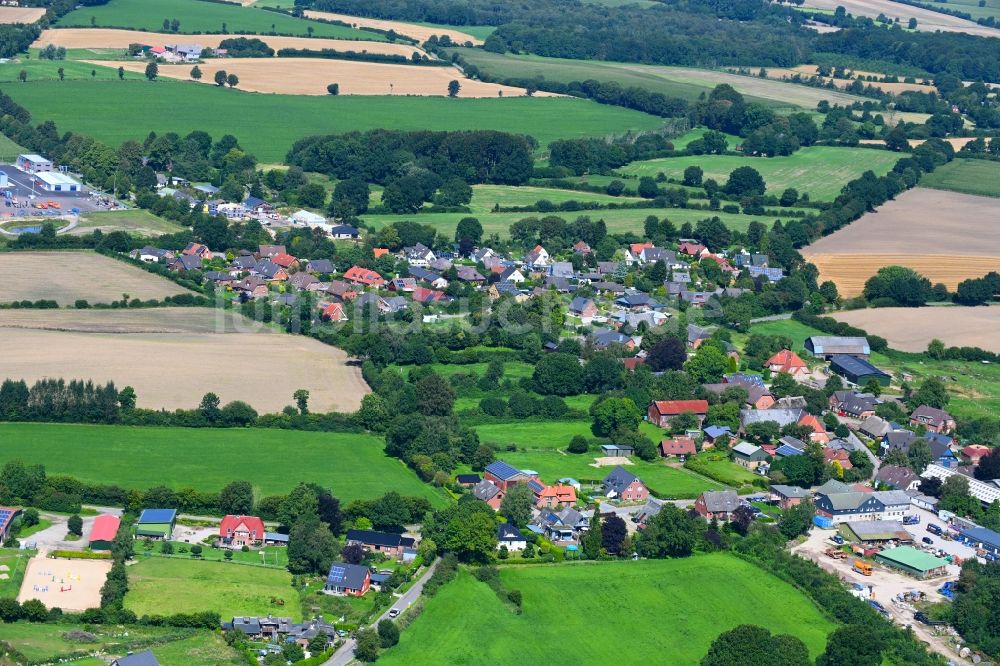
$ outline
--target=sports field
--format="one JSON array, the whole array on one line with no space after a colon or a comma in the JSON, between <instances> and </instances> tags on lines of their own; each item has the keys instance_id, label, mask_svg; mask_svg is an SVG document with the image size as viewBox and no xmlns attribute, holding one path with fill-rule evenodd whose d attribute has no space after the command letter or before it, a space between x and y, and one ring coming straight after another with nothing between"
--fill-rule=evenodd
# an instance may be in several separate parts
<instances>
[{"instance_id":1,"label":"sports field","mask_svg":"<svg viewBox=\"0 0 1000 666\"><path fill-rule=\"evenodd\" d=\"M995 197L1000 197L1000 162L970 159L955 159L932 172L923 175L920 182L920 186L941 190L947 190L967 194Z\"/></svg>"},{"instance_id":2,"label":"sports field","mask_svg":"<svg viewBox=\"0 0 1000 666\"><path fill-rule=\"evenodd\" d=\"M0 439L19 442L18 447L0 447L0 465L13 458L45 465L48 474L67 474L87 482L117 484L124 487L145 489L159 485L180 489L188 487L204 491L217 491L235 479L251 480L260 496L286 493L301 481L320 483L345 503L361 498L374 499L393 489L404 495L426 497L437 505L444 505L444 496L422 482L398 460L383 455L384 440L367 434L306 432L262 429L193 429L47 424L7 424L0 424Z\"/></svg>"},{"instance_id":3,"label":"sports field","mask_svg":"<svg viewBox=\"0 0 1000 666\"><path fill-rule=\"evenodd\" d=\"M141 549L137 549L140 562L128 568L129 588L125 598L125 607L140 616L157 614L194 613L202 611L216 611L223 618L230 619L234 616L265 616L269 614L290 617L295 621L301 621L302 615L298 593L291 587L291 576L287 571L229 563L200 561L175 558L143 557Z\"/></svg>"},{"instance_id":4,"label":"sports field","mask_svg":"<svg viewBox=\"0 0 1000 666\"><path fill-rule=\"evenodd\" d=\"M159 0L153 5L147 0L111 0L106 5L81 7L65 15L56 23L60 27L101 27L153 31L162 30L164 20L179 20L179 34L212 32L229 33L275 33L289 35L325 37L373 41L386 41L384 36L373 32L356 30L348 27L318 22L254 8L245 8L235 4L226 4L196 0Z\"/></svg>"},{"instance_id":5,"label":"sports field","mask_svg":"<svg viewBox=\"0 0 1000 666\"><path fill-rule=\"evenodd\" d=\"M453 51L460 53L465 60L491 75L499 77L538 78L565 83L584 80L613 81L624 87L636 86L655 92L692 101L721 83L729 84L752 101L775 107L800 107L813 111L820 100L849 105L864 98L838 91L819 89L796 84L739 75L725 71L680 67L672 67L603 61L553 58L531 55L497 54L478 49L458 48Z\"/></svg>"},{"instance_id":6,"label":"sports field","mask_svg":"<svg viewBox=\"0 0 1000 666\"><path fill-rule=\"evenodd\" d=\"M160 45L174 43L180 39L176 34L118 29L83 28L46 29L32 46L37 49L51 44L69 49L127 49L130 44L139 43ZM197 44L207 48L217 48L221 41L229 38L244 37L260 39L276 51L283 48L307 49L316 50L325 49L361 51L372 53L409 56L415 51L421 51L418 47L405 44L382 42L359 43L355 40L267 35L213 34L183 35L184 44Z\"/></svg>"},{"instance_id":7,"label":"sports field","mask_svg":"<svg viewBox=\"0 0 1000 666\"><path fill-rule=\"evenodd\" d=\"M85 299L92 303L108 303L122 299L122 294L127 293L129 298L156 299L191 292L166 279L125 263L88 251L43 251L0 254L0 302L47 299L56 300L61 306L72 306L77 299Z\"/></svg>"},{"instance_id":8,"label":"sports field","mask_svg":"<svg viewBox=\"0 0 1000 666\"><path fill-rule=\"evenodd\" d=\"M503 237L508 236L510 225L523 218L554 215L571 222L581 216L587 216L594 220L604 220L610 233L631 232L642 235L645 218L651 215L661 218L666 217L678 227L686 222L693 224L708 218L718 217L731 229L745 231L753 220L760 221L770 227L780 216L732 214L708 210L672 208L630 208L569 211L536 212L429 213L410 215L382 214L362 214L363 220L373 228L377 229L397 221L410 220L433 226L444 236L453 236L458 223L463 218L472 215L480 221L486 235L496 233Z\"/></svg>"},{"instance_id":9,"label":"sports field","mask_svg":"<svg viewBox=\"0 0 1000 666\"><path fill-rule=\"evenodd\" d=\"M667 177L681 179L685 168L693 165L703 168L705 179L713 178L722 186L736 167L749 166L757 170L765 180L768 193L779 195L787 188L795 188L801 194L808 193L811 200L832 201L846 183L860 176L869 169L880 175L885 175L900 158L901 154L863 148L813 146L801 149L789 156L767 158L724 155L698 155L656 159L631 163L619 169L622 173L654 177L662 171Z\"/></svg>"},{"instance_id":10,"label":"sports field","mask_svg":"<svg viewBox=\"0 0 1000 666\"><path fill-rule=\"evenodd\" d=\"M323 11L307 10L303 13L308 18L322 19L342 22L355 27L364 27L387 31L392 30L398 34L416 39L421 43L426 42L433 34L439 37L447 36L455 43L463 44L470 41L475 45L481 45L483 40L455 28L432 27L406 22L360 17Z\"/></svg>"},{"instance_id":11,"label":"sports field","mask_svg":"<svg viewBox=\"0 0 1000 666\"><path fill-rule=\"evenodd\" d=\"M215 392L223 402L243 400L261 412L276 412L292 402L292 394L302 387L310 392L310 407L315 411L353 412L369 390L357 366L348 364L346 352L305 336L286 334L211 307L111 310L0 310L0 323L6 352L10 355L3 365L4 376L24 379L31 383L48 376L116 383L119 387L129 385L138 392L138 407L175 409L196 407L204 393Z\"/></svg>"},{"instance_id":12,"label":"sports field","mask_svg":"<svg viewBox=\"0 0 1000 666\"><path fill-rule=\"evenodd\" d=\"M328 96L327 84L338 82L340 95L370 95L447 96L449 81L458 80L461 86L458 98L490 98L526 95L525 89L466 79L461 71L451 66L424 66L313 58L236 58L205 63L201 67L205 74L199 83L215 87L214 73L221 70L239 77L239 89L252 92L288 95L316 95ZM191 82L189 64L159 65L159 76ZM141 61L99 61L90 64L115 68L121 67L141 75L147 64Z\"/></svg>"},{"instance_id":13,"label":"sports field","mask_svg":"<svg viewBox=\"0 0 1000 666\"><path fill-rule=\"evenodd\" d=\"M543 147L556 138L597 137L659 128L662 120L650 115L579 99L553 98L454 99L439 97L286 96L266 95L163 79L150 82L131 74L125 82L110 79L29 81L22 85L4 87L4 91L40 118L53 120L61 131L79 131L116 146L129 139L143 140L149 131L187 133L200 129L217 138L229 132L239 138L241 145L263 162L282 162L295 140L314 134L339 133L380 128L446 130L486 128L533 135ZM170 114L148 114L148 108L171 108ZM0 65L0 77L6 68L16 70L17 65ZM295 118L295 123L275 121L280 118ZM190 0L213 8L221 5ZM118 79L114 69L96 68L112 74ZM8 77L16 77L17 71L7 72ZM202 113L205 108L214 109L211 114Z\"/></svg>"},{"instance_id":14,"label":"sports field","mask_svg":"<svg viewBox=\"0 0 1000 666\"><path fill-rule=\"evenodd\" d=\"M935 282L941 282L953 290L962 279L982 276L988 272L1000 269L1000 219L996 198L915 187L882 206L875 212L867 214L855 222L805 248L802 254L819 268L822 279L834 280L843 295L853 296L861 293L865 281L882 267L895 264L911 267Z\"/></svg>"},{"instance_id":15,"label":"sports field","mask_svg":"<svg viewBox=\"0 0 1000 666\"><path fill-rule=\"evenodd\" d=\"M403 634L398 646L385 652L378 661L385 664L496 663L550 663L554 646L558 646L560 663L620 664L631 663L698 664L718 634L745 622L768 627L774 634L789 633L803 640L813 657L821 652L834 625L822 616L810 600L792 586L743 561L722 553L675 560L589 563L560 566L524 566L500 568L505 588L520 590L523 596L523 614L514 614L498 600L494 591L465 571L426 603L424 611ZM570 627L580 627L569 640L566 634Z\"/></svg>"},{"instance_id":16,"label":"sports field","mask_svg":"<svg viewBox=\"0 0 1000 666\"><path fill-rule=\"evenodd\" d=\"M143 209L131 209L129 210L102 211L87 213L82 216L76 228L69 232L72 235L88 234L97 229L105 233L113 231L123 231L142 236L152 236L179 232L185 228L173 222L157 216Z\"/></svg>"}]
</instances>

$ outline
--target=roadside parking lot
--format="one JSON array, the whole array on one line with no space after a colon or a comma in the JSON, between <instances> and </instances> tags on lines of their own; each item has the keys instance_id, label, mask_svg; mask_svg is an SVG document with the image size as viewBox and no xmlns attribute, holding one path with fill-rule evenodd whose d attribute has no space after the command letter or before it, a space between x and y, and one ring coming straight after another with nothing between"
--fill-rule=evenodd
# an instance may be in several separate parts
<instances>
[{"instance_id":1,"label":"roadside parking lot","mask_svg":"<svg viewBox=\"0 0 1000 666\"><path fill-rule=\"evenodd\" d=\"M74 208L78 208L82 212L86 212L112 209L111 202L91 193L90 189L85 187L79 192L49 192L42 189L33 180L32 175L21 171L9 164L0 164L0 170L7 174L8 186L1 191L10 193L11 199L4 197L0 201L0 216L7 218L18 217L56 217L66 215ZM40 202L45 203L51 201L56 202L58 207L41 209L34 205Z\"/></svg>"},{"instance_id":2,"label":"roadside parking lot","mask_svg":"<svg viewBox=\"0 0 1000 666\"><path fill-rule=\"evenodd\" d=\"M914 547L924 548L928 545L922 539L927 538L931 539L931 544L935 550L942 550L948 554L958 556L963 561L976 555L974 549L956 540L946 540L927 531L927 524L934 524L946 531L947 523L939 518L933 512L915 507L911 507L911 513L920 517L921 522L914 525L906 525L905 529L914 537Z\"/></svg>"}]
</instances>

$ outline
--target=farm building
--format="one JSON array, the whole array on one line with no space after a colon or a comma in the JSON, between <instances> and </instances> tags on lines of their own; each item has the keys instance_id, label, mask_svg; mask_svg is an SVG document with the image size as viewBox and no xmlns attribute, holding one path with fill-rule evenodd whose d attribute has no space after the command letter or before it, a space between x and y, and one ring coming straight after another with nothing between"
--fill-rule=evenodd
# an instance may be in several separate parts
<instances>
[{"instance_id":1,"label":"farm building","mask_svg":"<svg viewBox=\"0 0 1000 666\"><path fill-rule=\"evenodd\" d=\"M361 597L367 592L371 584L370 572L367 566L336 562L331 566L324 589L327 594L343 595Z\"/></svg>"},{"instance_id":2,"label":"farm building","mask_svg":"<svg viewBox=\"0 0 1000 666\"><path fill-rule=\"evenodd\" d=\"M36 174L36 179L39 186L42 190L49 192L81 192L81 187L80 183L71 177L65 174L54 172L42 172Z\"/></svg>"},{"instance_id":3,"label":"farm building","mask_svg":"<svg viewBox=\"0 0 1000 666\"><path fill-rule=\"evenodd\" d=\"M662 428L669 427L670 421L678 415L686 413L694 414L701 423L706 416L709 406L707 400L673 400L669 401L652 401L647 410L648 421Z\"/></svg>"},{"instance_id":4,"label":"farm building","mask_svg":"<svg viewBox=\"0 0 1000 666\"><path fill-rule=\"evenodd\" d=\"M849 540L864 543L883 543L889 541L897 541L907 543L913 542L913 538L900 521L884 520L876 520L847 523L843 524L840 529L843 536Z\"/></svg>"},{"instance_id":5,"label":"farm building","mask_svg":"<svg viewBox=\"0 0 1000 666\"><path fill-rule=\"evenodd\" d=\"M755 470L763 464L767 462L769 457L766 451L757 446L751 444L747 442L741 442L732 448L733 462L750 470Z\"/></svg>"},{"instance_id":6,"label":"farm building","mask_svg":"<svg viewBox=\"0 0 1000 666\"><path fill-rule=\"evenodd\" d=\"M879 369L863 358L857 356L841 354L831 356L829 369L851 382L858 385L864 385L869 381L874 380L883 386L888 386L891 380L891 376Z\"/></svg>"},{"instance_id":7,"label":"farm building","mask_svg":"<svg viewBox=\"0 0 1000 666\"><path fill-rule=\"evenodd\" d=\"M960 530L959 534L960 538L968 544L975 547L981 548L996 555L1000 555L1000 534L992 530L981 527L972 527Z\"/></svg>"},{"instance_id":8,"label":"farm building","mask_svg":"<svg viewBox=\"0 0 1000 666\"><path fill-rule=\"evenodd\" d=\"M20 170L29 173L51 172L53 169L53 163L49 160L37 154L21 154L16 158L15 166Z\"/></svg>"},{"instance_id":9,"label":"farm building","mask_svg":"<svg viewBox=\"0 0 1000 666\"><path fill-rule=\"evenodd\" d=\"M20 515L22 509L14 507L4 507L0 506L0 541L5 541L10 535L9 533L11 529L13 521Z\"/></svg>"},{"instance_id":10,"label":"farm building","mask_svg":"<svg viewBox=\"0 0 1000 666\"><path fill-rule=\"evenodd\" d=\"M852 355L866 358L870 356L871 350L866 338L862 337L818 336L813 336L806 339L804 345L807 351L818 357L822 357L828 360L835 355Z\"/></svg>"},{"instance_id":11,"label":"farm building","mask_svg":"<svg viewBox=\"0 0 1000 666\"><path fill-rule=\"evenodd\" d=\"M273 532L265 532L264 543L268 545L287 546L289 541L289 535Z\"/></svg>"},{"instance_id":12,"label":"farm building","mask_svg":"<svg viewBox=\"0 0 1000 666\"><path fill-rule=\"evenodd\" d=\"M176 520L176 509L146 509L140 514L135 531L136 537L146 537L164 539L168 539L172 535Z\"/></svg>"},{"instance_id":13,"label":"farm building","mask_svg":"<svg viewBox=\"0 0 1000 666\"><path fill-rule=\"evenodd\" d=\"M120 517L109 514L101 514L95 518L89 538L89 545L92 550L110 550L112 542L120 526Z\"/></svg>"},{"instance_id":14,"label":"farm building","mask_svg":"<svg viewBox=\"0 0 1000 666\"><path fill-rule=\"evenodd\" d=\"M935 557L911 546L903 546L882 551L874 556L877 561L890 567L896 568L919 578L929 578L945 574L948 562L944 559Z\"/></svg>"}]
</instances>

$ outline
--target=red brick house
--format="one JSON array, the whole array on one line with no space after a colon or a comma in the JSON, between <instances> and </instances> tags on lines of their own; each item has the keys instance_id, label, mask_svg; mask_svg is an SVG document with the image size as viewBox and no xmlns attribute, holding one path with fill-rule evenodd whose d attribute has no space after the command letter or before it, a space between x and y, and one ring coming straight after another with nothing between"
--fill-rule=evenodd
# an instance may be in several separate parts
<instances>
[{"instance_id":1,"label":"red brick house","mask_svg":"<svg viewBox=\"0 0 1000 666\"><path fill-rule=\"evenodd\" d=\"M348 530L345 539L347 545L360 544L367 552L379 552L393 559L401 560L409 549L411 553L415 545L415 539L398 534L382 532L371 530Z\"/></svg>"},{"instance_id":2,"label":"red brick house","mask_svg":"<svg viewBox=\"0 0 1000 666\"><path fill-rule=\"evenodd\" d=\"M287 270L297 269L299 266L298 260L293 256L286 253L279 254L271 258L271 261L276 264Z\"/></svg>"},{"instance_id":3,"label":"red brick house","mask_svg":"<svg viewBox=\"0 0 1000 666\"><path fill-rule=\"evenodd\" d=\"M678 251L683 254L694 257L700 258L709 253L707 248L702 244L690 242L685 242L680 244Z\"/></svg>"},{"instance_id":4,"label":"red brick house","mask_svg":"<svg viewBox=\"0 0 1000 666\"><path fill-rule=\"evenodd\" d=\"M322 319L333 322L338 322L347 321L348 317L341 303L331 303L322 310Z\"/></svg>"},{"instance_id":5,"label":"red brick house","mask_svg":"<svg viewBox=\"0 0 1000 666\"><path fill-rule=\"evenodd\" d=\"M605 478L602 483L605 497L626 502L645 502L649 496L649 490L639 478L621 466L616 466Z\"/></svg>"},{"instance_id":6,"label":"red brick house","mask_svg":"<svg viewBox=\"0 0 1000 666\"><path fill-rule=\"evenodd\" d=\"M794 352L788 349L784 349L775 354L767 361L766 365L773 373L784 372L794 377L807 374L809 372L808 368L802 359Z\"/></svg>"},{"instance_id":7,"label":"red brick house","mask_svg":"<svg viewBox=\"0 0 1000 666\"><path fill-rule=\"evenodd\" d=\"M526 483L535 477L526 474L520 470L505 462L497 460L491 463L484 468L483 478L496 486L502 491L506 492L510 487L519 483Z\"/></svg>"},{"instance_id":8,"label":"red brick house","mask_svg":"<svg viewBox=\"0 0 1000 666\"><path fill-rule=\"evenodd\" d=\"M705 491L697 499L694 505L695 510L707 520L716 519L722 521L732 520L733 514L740 505L740 500L735 490L725 490L723 491Z\"/></svg>"},{"instance_id":9,"label":"red brick house","mask_svg":"<svg viewBox=\"0 0 1000 666\"><path fill-rule=\"evenodd\" d=\"M536 505L539 508L556 508L560 506L571 506L575 504L577 500L576 492L574 487L569 485L553 485L551 486L545 486L538 495Z\"/></svg>"},{"instance_id":10,"label":"red brick house","mask_svg":"<svg viewBox=\"0 0 1000 666\"><path fill-rule=\"evenodd\" d=\"M185 256L196 256L206 260L211 257L211 252L208 247L202 244L191 242L184 249L181 254Z\"/></svg>"},{"instance_id":11,"label":"red brick house","mask_svg":"<svg viewBox=\"0 0 1000 666\"><path fill-rule=\"evenodd\" d=\"M805 414L799 419L798 424L809 427L812 431L809 436L810 441L826 444L831 440L823 424L817 417L810 414Z\"/></svg>"},{"instance_id":12,"label":"red brick house","mask_svg":"<svg viewBox=\"0 0 1000 666\"><path fill-rule=\"evenodd\" d=\"M226 515L220 524L219 535L223 545L235 548L240 548L244 546L257 546L263 542L265 535L265 528L262 520L255 516L233 515Z\"/></svg>"},{"instance_id":13,"label":"red brick house","mask_svg":"<svg viewBox=\"0 0 1000 666\"><path fill-rule=\"evenodd\" d=\"M335 562L331 566L324 589L325 593L337 595L361 597L367 592L371 585L370 569L366 566Z\"/></svg>"},{"instance_id":14,"label":"red brick house","mask_svg":"<svg viewBox=\"0 0 1000 666\"><path fill-rule=\"evenodd\" d=\"M920 425L925 426L927 430L939 433L948 433L954 430L956 426L955 420L948 412L925 405L921 405L911 413L909 421L912 426L916 427Z\"/></svg>"},{"instance_id":15,"label":"red brick house","mask_svg":"<svg viewBox=\"0 0 1000 666\"><path fill-rule=\"evenodd\" d=\"M680 456L695 455L697 451L695 442L692 438L685 436L679 436L663 440L660 446L661 455L665 457L672 456Z\"/></svg>"},{"instance_id":16,"label":"red brick house","mask_svg":"<svg viewBox=\"0 0 1000 666\"><path fill-rule=\"evenodd\" d=\"M353 266L344 273L343 278L351 283L367 286L381 287L385 284L385 280L375 271L369 269L365 269L358 266Z\"/></svg>"},{"instance_id":17,"label":"red brick house","mask_svg":"<svg viewBox=\"0 0 1000 666\"><path fill-rule=\"evenodd\" d=\"M698 417L699 423L705 419L709 405L707 400L675 400L673 401L652 401L648 408L647 414L649 421L660 427L667 428L673 418L683 413L693 413Z\"/></svg>"}]
</instances>

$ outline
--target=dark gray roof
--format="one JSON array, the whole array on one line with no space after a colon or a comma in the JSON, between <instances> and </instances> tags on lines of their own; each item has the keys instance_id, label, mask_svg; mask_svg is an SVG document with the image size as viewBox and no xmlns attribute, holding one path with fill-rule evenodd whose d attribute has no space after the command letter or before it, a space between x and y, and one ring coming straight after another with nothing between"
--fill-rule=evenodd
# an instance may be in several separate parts
<instances>
[{"instance_id":1,"label":"dark gray roof","mask_svg":"<svg viewBox=\"0 0 1000 666\"><path fill-rule=\"evenodd\" d=\"M308 261L307 271L314 273L332 273L335 269L331 261L327 259L317 259Z\"/></svg>"},{"instance_id":2,"label":"dark gray roof","mask_svg":"<svg viewBox=\"0 0 1000 666\"><path fill-rule=\"evenodd\" d=\"M152 652L147 650L147 651L137 653L116 659L112 663L113 666L161 666L155 657Z\"/></svg>"},{"instance_id":3,"label":"dark gray roof","mask_svg":"<svg viewBox=\"0 0 1000 666\"><path fill-rule=\"evenodd\" d=\"M345 563L334 562L331 566L327 579L327 584L338 587L352 589L361 589L368 576L368 568L364 566Z\"/></svg>"},{"instance_id":4,"label":"dark gray roof","mask_svg":"<svg viewBox=\"0 0 1000 666\"><path fill-rule=\"evenodd\" d=\"M734 512L740 505L740 500L735 490L724 490L722 491L707 491L703 493L705 506L708 511L713 513L722 512Z\"/></svg>"},{"instance_id":5,"label":"dark gray roof","mask_svg":"<svg viewBox=\"0 0 1000 666\"><path fill-rule=\"evenodd\" d=\"M889 375L862 358L846 354L836 354L831 357L831 369L835 371L840 371L854 376L875 375L889 377Z\"/></svg>"},{"instance_id":6,"label":"dark gray roof","mask_svg":"<svg viewBox=\"0 0 1000 666\"><path fill-rule=\"evenodd\" d=\"M603 479L603 484L606 490L610 491L613 490L617 494L622 494L632 482L639 478L621 466L617 466Z\"/></svg>"},{"instance_id":7,"label":"dark gray roof","mask_svg":"<svg viewBox=\"0 0 1000 666\"><path fill-rule=\"evenodd\" d=\"M498 528L498 539L500 542L509 541L519 541L524 540L524 537L515 525L508 523L503 523Z\"/></svg>"},{"instance_id":8,"label":"dark gray roof","mask_svg":"<svg viewBox=\"0 0 1000 666\"><path fill-rule=\"evenodd\" d=\"M401 546L408 547L412 547L415 542L413 538L405 537L400 534L383 532L371 530L348 530L345 540L349 543L351 542L397 548Z\"/></svg>"},{"instance_id":9,"label":"dark gray roof","mask_svg":"<svg viewBox=\"0 0 1000 666\"><path fill-rule=\"evenodd\" d=\"M806 340L806 348L818 355L845 354L858 354L869 355L871 351L867 339L863 337L825 336L812 336Z\"/></svg>"},{"instance_id":10,"label":"dark gray roof","mask_svg":"<svg viewBox=\"0 0 1000 666\"><path fill-rule=\"evenodd\" d=\"M478 483L472 488L472 492L475 497L483 501L488 501L497 495L500 491L499 487L490 481L484 479Z\"/></svg>"}]
</instances>

